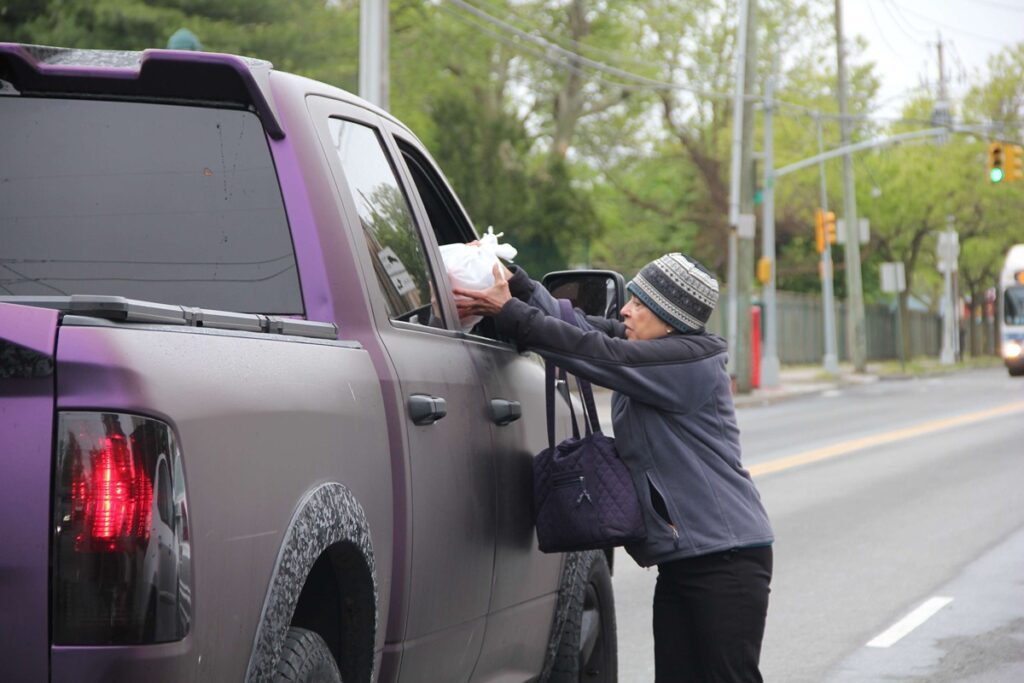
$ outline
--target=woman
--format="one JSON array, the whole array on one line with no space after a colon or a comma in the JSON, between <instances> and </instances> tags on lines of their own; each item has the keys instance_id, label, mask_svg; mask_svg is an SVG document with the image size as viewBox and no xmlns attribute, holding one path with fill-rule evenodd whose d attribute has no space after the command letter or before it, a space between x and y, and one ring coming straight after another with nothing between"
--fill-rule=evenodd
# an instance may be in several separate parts
<instances>
[{"instance_id":1,"label":"woman","mask_svg":"<svg viewBox=\"0 0 1024 683\"><path fill-rule=\"evenodd\" d=\"M648 539L625 549L643 567L658 565L653 618L656 682L762 681L758 666L772 569L772 530L750 474L741 465L739 437L726 365L726 342L703 329L718 300L718 282L695 260L674 252L646 265L626 287L632 297L621 310L625 323L576 314L582 329L561 321L557 301L521 269L495 268L495 286L483 291L455 290L460 315L492 315L498 332L582 378L613 390L612 417L617 449L630 470L644 510Z\"/></svg>"}]
</instances>

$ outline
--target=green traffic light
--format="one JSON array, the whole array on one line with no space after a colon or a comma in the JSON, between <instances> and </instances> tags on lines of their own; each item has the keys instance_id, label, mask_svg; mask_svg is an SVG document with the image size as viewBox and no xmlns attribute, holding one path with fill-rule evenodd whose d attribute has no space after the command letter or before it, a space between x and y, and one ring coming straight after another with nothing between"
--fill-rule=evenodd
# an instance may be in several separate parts
<instances>
[{"instance_id":1,"label":"green traffic light","mask_svg":"<svg viewBox=\"0 0 1024 683\"><path fill-rule=\"evenodd\" d=\"M990 172L990 179L992 183L998 183L1002 181L1004 177L1004 171L1000 168L993 168Z\"/></svg>"}]
</instances>

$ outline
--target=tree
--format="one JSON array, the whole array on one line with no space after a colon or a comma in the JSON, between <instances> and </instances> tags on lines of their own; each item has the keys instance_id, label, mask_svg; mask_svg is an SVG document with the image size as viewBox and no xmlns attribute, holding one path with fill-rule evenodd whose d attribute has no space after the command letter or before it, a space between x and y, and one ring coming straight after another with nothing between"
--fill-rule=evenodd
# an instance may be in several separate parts
<instances>
[{"instance_id":1,"label":"tree","mask_svg":"<svg viewBox=\"0 0 1024 683\"><path fill-rule=\"evenodd\" d=\"M344 3L325 4L322 0L220 0L214 3L188 0L45 0L41 2L17 2L0 16L0 27L9 38L16 41L67 47L128 50L166 47L168 39L176 30L186 27L198 36L205 50L247 55L269 60L279 68L349 88L355 86L358 39L358 16L345 10Z\"/></svg>"}]
</instances>

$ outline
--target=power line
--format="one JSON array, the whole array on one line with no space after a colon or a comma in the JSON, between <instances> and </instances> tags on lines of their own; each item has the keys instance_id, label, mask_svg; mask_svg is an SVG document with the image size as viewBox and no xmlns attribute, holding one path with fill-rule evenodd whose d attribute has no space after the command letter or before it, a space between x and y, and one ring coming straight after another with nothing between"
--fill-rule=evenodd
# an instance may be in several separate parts
<instances>
[{"instance_id":1,"label":"power line","mask_svg":"<svg viewBox=\"0 0 1024 683\"><path fill-rule=\"evenodd\" d=\"M991 42L1005 43L1004 40L997 38L974 33L953 25L942 22L930 16L905 7L901 6L893 0L888 0L892 5L901 11L905 11L926 21L966 36Z\"/></svg>"},{"instance_id":2,"label":"power line","mask_svg":"<svg viewBox=\"0 0 1024 683\"><path fill-rule=\"evenodd\" d=\"M1024 7L1004 3L993 0L971 0L971 2L987 5L994 8L1007 11L1024 12Z\"/></svg>"},{"instance_id":3,"label":"power line","mask_svg":"<svg viewBox=\"0 0 1024 683\"><path fill-rule=\"evenodd\" d=\"M912 35L904 26L904 21L912 30L917 31L917 27L904 16L900 13L900 8L893 3L892 9L889 5L889 0L881 0L882 5L893 21L896 26L913 42L921 44L923 40Z\"/></svg>"},{"instance_id":4,"label":"power line","mask_svg":"<svg viewBox=\"0 0 1024 683\"><path fill-rule=\"evenodd\" d=\"M867 5L872 21L878 30L880 36L885 44L893 54L900 56L900 53L894 48L885 35L884 31L877 19L873 9L872 2L868 0Z\"/></svg>"},{"instance_id":5,"label":"power line","mask_svg":"<svg viewBox=\"0 0 1024 683\"><path fill-rule=\"evenodd\" d=\"M563 38L549 31L544 30L530 24L519 15L506 8L502 14L506 19L518 21L525 30L531 29L549 41L559 45L568 45L572 52L583 54L588 52L609 57L611 62L623 62L646 68L650 63L625 56L618 52L581 42L572 38ZM499 10L495 7L487 3L482 3L493 13ZM477 0L478 7L482 4Z\"/></svg>"},{"instance_id":6,"label":"power line","mask_svg":"<svg viewBox=\"0 0 1024 683\"><path fill-rule=\"evenodd\" d=\"M506 37L442 5L442 9L447 13L473 26L506 45L552 64L579 74L588 73L584 68L633 82L625 83L590 74L597 82L610 87L636 91L683 91L711 99L731 99L732 95L683 84L649 78L590 58L556 44L546 39L527 32L463 0L446 0L451 4L481 20L530 43L532 47ZM777 99L775 104L811 115L832 120L843 120L843 116L837 113L829 113L804 105ZM909 119L876 117L868 114L846 114L847 119L880 122L903 122L930 126L930 122ZM759 101L764 98L758 95L748 95L745 99Z\"/></svg>"},{"instance_id":7,"label":"power line","mask_svg":"<svg viewBox=\"0 0 1024 683\"><path fill-rule=\"evenodd\" d=\"M606 79L572 63L566 59L555 57L544 51L511 39L500 33L491 29L468 17L442 5L441 9L448 14L506 45L522 53L527 54L553 65L580 75L588 75L600 84L625 90L636 91L646 91L657 90L666 88L655 88L650 85L642 85L618 82Z\"/></svg>"},{"instance_id":8,"label":"power line","mask_svg":"<svg viewBox=\"0 0 1024 683\"><path fill-rule=\"evenodd\" d=\"M546 50L554 52L574 62L578 62L594 70L641 84L652 90L681 90L712 99L732 99L730 94L717 92L686 84L663 81L643 76L603 63L567 49L538 36L533 35L462 0L446 0L450 3L479 18Z\"/></svg>"}]
</instances>

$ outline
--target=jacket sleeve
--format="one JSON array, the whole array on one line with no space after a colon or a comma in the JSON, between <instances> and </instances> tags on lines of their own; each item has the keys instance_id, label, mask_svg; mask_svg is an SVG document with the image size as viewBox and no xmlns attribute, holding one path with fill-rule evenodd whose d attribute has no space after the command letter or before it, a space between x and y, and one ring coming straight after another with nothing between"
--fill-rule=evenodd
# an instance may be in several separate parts
<instances>
[{"instance_id":1,"label":"jacket sleeve","mask_svg":"<svg viewBox=\"0 0 1024 683\"><path fill-rule=\"evenodd\" d=\"M510 292L512 296L527 304L543 311L544 315L561 318L560 306L557 299L540 283L531 279L525 270L518 266L511 266L513 276L508 281ZM620 322L594 316L583 315L580 310L574 309L577 321L577 325L586 330L597 329L611 336L624 337L624 326Z\"/></svg>"},{"instance_id":2,"label":"jacket sleeve","mask_svg":"<svg viewBox=\"0 0 1024 683\"><path fill-rule=\"evenodd\" d=\"M580 329L527 304L519 299L513 299L506 303L495 319L498 331L580 377L666 411L688 413L702 405L716 386L716 375L722 373L725 354L725 342L718 336L707 334L675 334L655 340L633 341L611 336L598 329ZM721 355L721 362L707 363L697 362Z\"/></svg>"}]
</instances>

